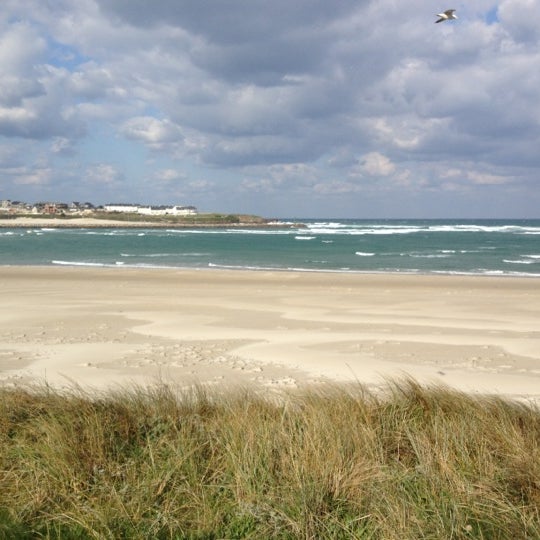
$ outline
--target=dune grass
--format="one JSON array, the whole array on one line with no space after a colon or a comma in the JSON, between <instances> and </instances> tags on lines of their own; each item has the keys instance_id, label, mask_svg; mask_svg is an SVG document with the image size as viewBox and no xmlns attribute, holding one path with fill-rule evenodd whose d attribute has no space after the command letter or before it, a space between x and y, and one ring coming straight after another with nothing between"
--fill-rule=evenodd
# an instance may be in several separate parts
<instances>
[{"instance_id":1,"label":"dune grass","mask_svg":"<svg viewBox=\"0 0 540 540\"><path fill-rule=\"evenodd\" d=\"M0 389L0 538L114 539L118 538L197 539L241 538L264 539L511 539L540 538L540 411L534 407L493 397L474 397L439 387L424 387L409 379L390 383L384 394L372 394L359 385L284 395L278 401L244 390L225 394L197 388L179 393L164 385L91 397L80 390L65 395L48 389Z\"/></svg>"}]
</instances>

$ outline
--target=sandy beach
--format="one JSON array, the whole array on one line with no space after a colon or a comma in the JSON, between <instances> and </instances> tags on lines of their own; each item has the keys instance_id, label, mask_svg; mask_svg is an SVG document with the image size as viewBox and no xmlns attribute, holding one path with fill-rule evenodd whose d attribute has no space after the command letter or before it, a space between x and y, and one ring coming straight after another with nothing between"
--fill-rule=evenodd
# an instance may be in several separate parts
<instances>
[{"instance_id":1,"label":"sandy beach","mask_svg":"<svg viewBox=\"0 0 540 540\"><path fill-rule=\"evenodd\" d=\"M515 278L391 275L195 270L91 269L64 267L0 267L0 384L9 385L43 382L61 388L81 387L102 390L140 384L258 385L271 391L344 381L358 381L374 388L384 384L387 377L411 376L424 383L441 383L467 392L490 393L540 402L540 287L537 279Z\"/></svg>"},{"instance_id":2,"label":"sandy beach","mask_svg":"<svg viewBox=\"0 0 540 540\"><path fill-rule=\"evenodd\" d=\"M59 218L33 217L18 217L7 219L0 219L0 229L13 228L54 228L58 229L75 228L85 228L98 229L119 227L124 229L127 228L152 228L156 229L171 228L191 228L195 225L189 222L145 220L143 215L139 220L130 221L107 218L81 217L70 217L65 219ZM277 222L267 222L241 221L237 223L226 222L222 223L196 223L197 228L207 228L225 227L229 228L240 227L248 227L252 228L267 227L283 227L284 225Z\"/></svg>"},{"instance_id":3,"label":"sandy beach","mask_svg":"<svg viewBox=\"0 0 540 540\"><path fill-rule=\"evenodd\" d=\"M97 219L89 217L79 217L66 219L56 218L46 218L16 217L14 218L0 220L0 228L75 228L73 227L83 228L132 227L150 227L154 226L161 227L166 226L161 223L149 222L142 219L139 221L125 221L110 219ZM165 225L170 226L170 224Z\"/></svg>"}]
</instances>

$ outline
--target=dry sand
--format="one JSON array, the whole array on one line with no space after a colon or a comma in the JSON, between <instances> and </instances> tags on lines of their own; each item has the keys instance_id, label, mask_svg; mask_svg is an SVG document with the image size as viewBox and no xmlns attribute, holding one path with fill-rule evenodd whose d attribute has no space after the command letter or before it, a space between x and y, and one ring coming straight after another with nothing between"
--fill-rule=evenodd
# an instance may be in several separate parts
<instances>
[{"instance_id":1,"label":"dry sand","mask_svg":"<svg viewBox=\"0 0 540 540\"><path fill-rule=\"evenodd\" d=\"M385 378L410 375L423 383L440 383L469 392L493 393L540 402L540 283L538 279L437 276L363 275L320 273L61 268L49 267L0 267L0 384L13 385L37 381L61 388L105 389L155 383L221 385L225 384L258 385L271 391L339 381L359 381L373 388L385 384Z\"/></svg>"},{"instance_id":2,"label":"dry sand","mask_svg":"<svg viewBox=\"0 0 540 540\"><path fill-rule=\"evenodd\" d=\"M53 217L48 218L38 217L34 218L28 217L18 217L0 220L0 228L25 227L25 228L34 227L45 227L65 229L76 228L93 228L97 229L110 227L135 228L139 227L152 228L157 228L181 226L172 222L145 221L143 215L139 221L132 221L112 219L98 219L90 217L73 217L64 219Z\"/></svg>"},{"instance_id":3,"label":"dry sand","mask_svg":"<svg viewBox=\"0 0 540 540\"><path fill-rule=\"evenodd\" d=\"M65 218L49 217L15 217L7 219L0 219L0 228L108 228L112 227L129 228L191 228L195 226L198 228L207 228L225 227L229 228L240 227L258 228L261 227L289 227L278 222L255 222L249 219L244 222L240 221L237 223L203 223L199 222L195 225L192 223L172 220L168 221L145 220L145 216L142 214L140 220L134 221L87 217L78 217L72 216Z\"/></svg>"},{"instance_id":4,"label":"dry sand","mask_svg":"<svg viewBox=\"0 0 540 540\"><path fill-rule=\"evenodd\" d=\"M15 217L13 218L0 220L0 228L24 227L61 228L86 227L95 228L118 227L141 227L162 226L162 223L144 221L144 217L139 221L125 221L110 219L97 219L89 217L71 217L66 219L50 217L50 218Z\"/></svg>"}]
</instances>

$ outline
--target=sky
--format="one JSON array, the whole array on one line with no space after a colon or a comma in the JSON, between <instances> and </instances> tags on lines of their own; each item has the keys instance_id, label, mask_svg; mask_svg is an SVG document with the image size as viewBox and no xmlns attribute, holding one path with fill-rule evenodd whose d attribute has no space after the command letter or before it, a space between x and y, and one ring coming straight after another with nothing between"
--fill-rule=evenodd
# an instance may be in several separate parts
<instances>
[{"instance_id":1,"label":"sky","mask_svg":"<svg viewBox=\"0 0 540 540\"><path fill-rule=\"evenodd\" d=\"M537 23L540 0L475 0L450 4L435 0L293 0L3 0L0 9L0 200L196 205L199 211L255 214L268 217L433 218L540 218L540 27ZM434 24L437 13L455 7L458 20Z\"/></svg>"}]
</instances>

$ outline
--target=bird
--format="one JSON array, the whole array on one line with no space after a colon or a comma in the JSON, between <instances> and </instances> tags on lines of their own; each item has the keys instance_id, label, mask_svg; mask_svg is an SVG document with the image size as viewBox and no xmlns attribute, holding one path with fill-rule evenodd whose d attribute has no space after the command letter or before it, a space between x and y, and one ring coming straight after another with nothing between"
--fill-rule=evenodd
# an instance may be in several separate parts
<instances>
[{"instance_id":1,"label":"bird","mask_svg":"<svg viewBox=\"0 0 540 540\"><path fill-rule=\"evenodd\" d=\"M455 9L449 9L441 13L435 15L440 18L434 22L439 23L448 20L455 19L459 18L455 15Z\"/></svg>"}]
</instances>

